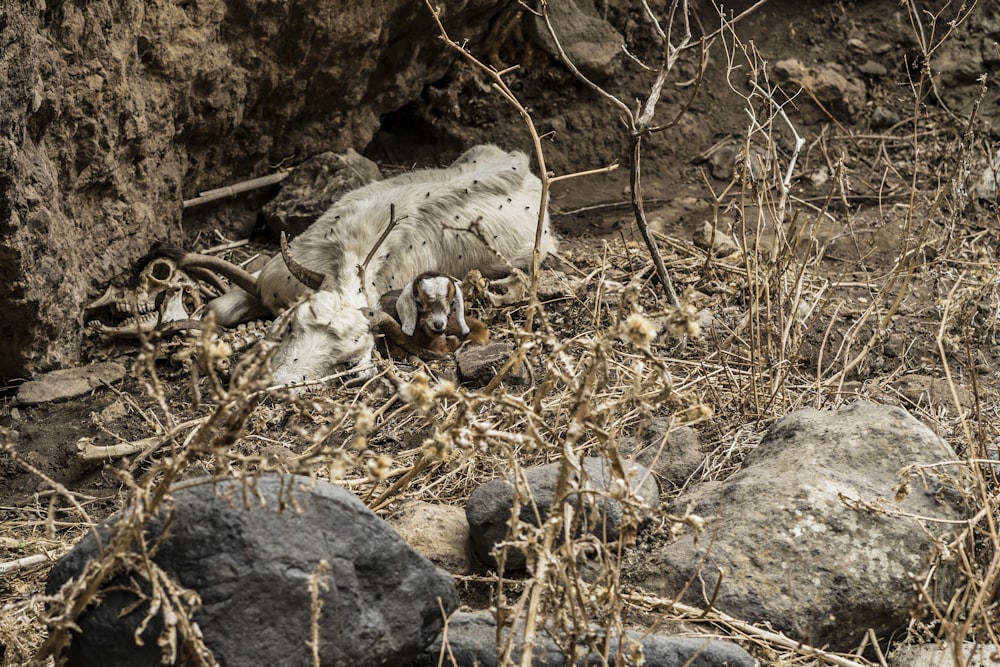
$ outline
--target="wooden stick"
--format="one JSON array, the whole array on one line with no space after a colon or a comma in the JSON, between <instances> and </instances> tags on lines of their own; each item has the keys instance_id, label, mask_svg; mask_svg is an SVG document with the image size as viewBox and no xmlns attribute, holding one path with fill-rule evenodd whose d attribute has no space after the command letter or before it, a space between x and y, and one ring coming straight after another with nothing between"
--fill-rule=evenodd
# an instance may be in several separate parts
<instances>
[{"instance_id":1,"label":"wooden stick","mask_svg":"<svg viewBox=\"0 0 1000 667\"><path fill-rule=\"evenodd\" d=\"M201 192L198 197L182 201L185 209L214 201L271 185L281 182L290 174L292 170L283 170L272 174L244 181L228 186Z\"/></svg>"},{"instance_id":2,"label":"wooden stick","mask_svg":"<svg viewBox=\"0 0 1000 667\"><path fill-rule=\"evenodd\" d=\"M48 555L42 554L38 554L17 559L12 561L0 562L0 574L29 567L35 565L51 560Z\"/></svg>"}]
</instances>

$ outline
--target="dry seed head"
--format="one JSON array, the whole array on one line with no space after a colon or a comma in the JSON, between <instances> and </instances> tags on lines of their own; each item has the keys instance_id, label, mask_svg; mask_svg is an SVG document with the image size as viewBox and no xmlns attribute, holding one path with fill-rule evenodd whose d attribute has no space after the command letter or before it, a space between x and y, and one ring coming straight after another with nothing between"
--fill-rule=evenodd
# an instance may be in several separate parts
<instances>
[{"instance_id":1,"label":"dry seed head","mask_svg":"<svg viewBox=\"0 0 1000 667\"><path fill-rule=\"evenodd\" d=\"M208 342L204 348L207 358L214 360L228 359L233 353L231 345L227 341L215 339Z\"/></svg>"},{"instance_id":2,"label":"dry seed head","mask_svg":"<svg viewBox=\"0 0 1000 667\"><path fill-rule=\"evenodd\" d=\"M348 465L347 464L343 457L337 457L332 459L328 465L329 474L331 479L343 479L347 474Z\"/></svg>"},{"instance_id":3,"label":"dry seed head","mask_svg":"<svg viewBox=\"0 0 1000 667\"><path fill-rule=\"evenodd\" d=\"M432 405L434 397L434 393L430 385L430 379L424 372L418 372L411 378L410 382L402 384L399 389L399 393L403 400L415 410L419 412L424 413L428 411Z\"/></svg>"},{"instance_id":4,"label":"dry seed head","mask_svg":"<svg viewBox=\"0 0 1000 667\"><path fill-rule=\"evenodd\" d=\"M678 338L685 336L693 338L698 338L701 334L701 326L698 320L698 311L695 305L689 302L683 304L671 314L668 325L671 334Z\"/></svg>"},{"instance_id":5,"label":"dry seed head","mask_svg":"<svg viewBox=\"0 0 1000 667\"><path fill-rule=\"evenodd\" d=\"M421 447L423 453L425 457L433 461L443 461L448 457L449 449L449 444L439 435L437 437L425 439Z\"/></svg>"},{"instance_id":6,"label":"dry seed head","mask_svg":"<svg viewBox=\"0 0 1000 667\"><path fill-rule=\"evenodd\" d=\"M388 454L380 454L372 458L369 458L366 462L366 467L369 477L375 481L383 481L388 475L391 469L392 459Z\"/></svg>"},{"instance_id":7,"label":"dry seed head","mask_svg":"<svg viewBox=\"0 0 1000 667\"><path fill-rule=\"evenodd\" d=\"M658 333L655 326L650 320L640 313L633 313L628 316L623 325L623 330L621 337L641 349L647 348L653 341Z\"/></svg>"},{"instance_id":8,"label":"dry seed head","mask_svg":"<svg viewBox=\"0 0 1000 667\"><path fill-rule=\"evenodd\" d=\"M453 382L445 379L446 380L441 380L435 388L434 392L436 397L441 398L458 398L457 388Z\"/></svg>"},{"instance_id":9,"label":"dry seed head","mask_svg":"<svg viewBox=\"0 0 1000 667\"><path fill-rule=\"evenodd\" d=\"M355 415L355 431L362 435L366 435L374 429L375 425L375 417L372 411L366 406L360 406Z\"/></svg>"}]
</instances>

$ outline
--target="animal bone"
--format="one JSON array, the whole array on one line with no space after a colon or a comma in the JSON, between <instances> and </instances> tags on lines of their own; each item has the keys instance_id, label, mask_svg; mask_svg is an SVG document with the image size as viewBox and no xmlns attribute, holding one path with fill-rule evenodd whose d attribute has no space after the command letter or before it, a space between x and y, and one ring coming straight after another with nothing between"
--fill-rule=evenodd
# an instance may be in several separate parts
<instances>
[{"instance_id":1,"label":"animal bone","mask_svg":"<svg viewBox=\"0 0 1000 667\"><path fill-rule=\"evenodd\" d=\"M292 261L274 256L255 279L244 272L237 288L207 304L219 323L226 327L267 312L272 316L297 303L274 357L274 381L287 384L321 378L342 364L363 365L374 350L373 323L364 311L377 306L380 295L404 285L426 270L461 276L474 268L490 279L509 273L511 267L526 270L531 267L542 184L530 171L527 156L485 144L470 149L449 167L416 171L369 184L342 197L305 232L292 241L284 254ZM544 212L541 257L555 250L556 242ZM206 266L201 256L185 254L178 266ZM374 248L363 285L359 270ZM392 207L400 213L399 219L389 215Z\"/></svg>"},{"instance_id":2,"label":"animal bone","mask_svg":"<svg viewBox=\"0 0 1000 667\"><path fill-rule=\"evenodd\" d=\"M523 302L527 297L528 289L527 280L521 272L517 271L504 278L491 280L483 276L481 272L474 269L467 274L461 283L465 286L466 296L471 300L484 299L493 307L498 308L512 305Z\"/></svg>"},{"instance_id":3,"label":"animal bone","mask_svg":"<svg viewBox=\"0 0 1000 667\"><path fill-rule=\"evenodd\" d=\"M124 457L139 453L157 441L161 441L162 437L149 438L133 442L120 443L113 445L101 446L93 444L93 438L83 437L78 440L76 445L78 457L85 462L92 462Z\"/></svg>"}]
</instances>

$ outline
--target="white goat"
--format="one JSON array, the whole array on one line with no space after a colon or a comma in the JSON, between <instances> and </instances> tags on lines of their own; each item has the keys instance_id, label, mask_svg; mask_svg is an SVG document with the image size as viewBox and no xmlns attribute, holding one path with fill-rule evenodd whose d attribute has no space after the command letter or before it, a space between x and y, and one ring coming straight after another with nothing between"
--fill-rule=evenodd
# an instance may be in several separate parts
<instances>
[{"instance_id":1,"label":"white goat","mask_svg":"<svg viewBox=\"0 0 1000 667\"><path fill-rule=\"evenodd\" d=\"M275 255L256 277L227 273L243 289L235 289L209 303L218 323L228 327L266 312L273 315L303 299L291 316L274 358L274 380L285 384L322 378L341 364L359 365L369 360L374 346L370 316L384 293L407 284L423 272L432 271L461 276L474 268L490 279L507 274L511 268L530 270L538 220L541 183L531 172L526 154L506 151L490 144L470 148L449 167L413 171L367 185L345 195L288 246L289 261ZM542 259L557 246L545 211L540 251ZM365 271L363 285L360 268L377 245ZM199 265L198 256L188 256L181 264ZM393 208L397 219L386 234Z\"/></svg>"}]
</instances>

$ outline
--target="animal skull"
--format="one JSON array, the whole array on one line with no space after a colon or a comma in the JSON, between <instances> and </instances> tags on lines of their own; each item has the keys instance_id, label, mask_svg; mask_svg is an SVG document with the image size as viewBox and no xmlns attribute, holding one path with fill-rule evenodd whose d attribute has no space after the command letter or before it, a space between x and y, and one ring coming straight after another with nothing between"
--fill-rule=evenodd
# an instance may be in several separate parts
<instances>
[{"instance_id":1,"label":"animal skull","mask_svg":"<svg viewBox=\"0 0 1000 667\"><path fill-rule=\"evenodd\" d=\"M121 288L109 286L104 295L86 306L87 313L106 314L117 324L106 324L97 319L90 321L87 326L93 331L113 337L130 337L153 331L164 324L193 318L202 304L200 286L183 271L178 268L176 262L169 258L157 257L150 261L140 272L134 288Z\"/></svg>"}]
</instances>

